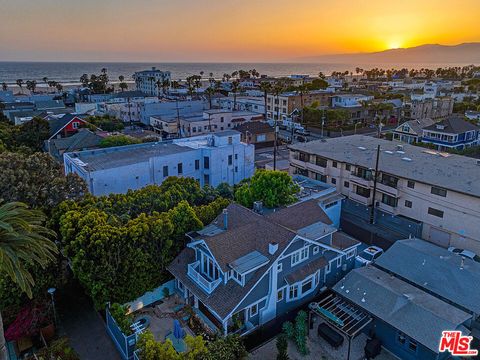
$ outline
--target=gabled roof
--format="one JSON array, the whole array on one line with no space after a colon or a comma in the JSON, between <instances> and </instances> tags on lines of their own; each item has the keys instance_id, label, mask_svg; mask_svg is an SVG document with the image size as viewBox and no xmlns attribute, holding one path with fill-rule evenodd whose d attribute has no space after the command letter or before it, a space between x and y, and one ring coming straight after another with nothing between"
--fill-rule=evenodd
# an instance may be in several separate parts
<instances>
[{"instance_id":1,"label":"gabled roof","mask_svg":"<svg viewBox=\"0 0 480 360\"><path fill-rule=\"evenodd\" d=\"M50 126L50 137L52 137L56 135L59 131L69 124L72 120L76 118L79 120L84 121L84 120L76 115L72 114L66 114L61 117L57 118L57 117L50 118L48 121Z\"/></svg>"},{"instance_id":2,"label":"gabled roof","mask_svg":"<svg viewBox=\"0 0 480 360\"><path fill-rule=\"evenodd\" d=\"M443 330L456 330L473 316L441 300L381 270L371 266L361 267L350 272L334 286L334 291L388 324L397 329L434 352L438 354L438 346Z\"/></svg>"},{"instance_id":3,"label":"gabled roof","mask_svg":"<svg viewBox=\"0 0 480 360\"><path fill-rule=\"evenodd\" d=\"M78 133L77 133L72 136L64 138L54 139L51 140L52 145L59 150L65 150L63 151L68 152L99 146L100 142L103 138L87 129L79 129Z\"/></svg>"},{"instance_id":4,"label":"gabled roof","mask_svg":"<svg viewBox=\"0 0 480 360\"><path fill-rule=\"evenodd\" d=\"M453 115L437 123L431 125L424 128L424 130L444 133L455 134L460 134L464 133L468 131L479 130L479 127L465 120L463 116ZM439 126L444 127L439 129Z\"/></svg>"},{"instance_id":5,"label":"gabled roof","mask_svg":"<svg viewBox=\"0 0 480 360\"><path fill-rule=\"evenodd\" d=\"M395 242L387 251L376 260L376 266L394 274L408 281L425 290L475 313L480 313L480 269L480 264L466 257L462 266L462 257L436 245L420 239L408 239Z\"/></svg>"},{"instance_id":6,"label":"gabled roof","mask_svg":"<svg viewBox=\"0 0 480 360\"><path fill-rule=\"evenodd\" d=\"M425 119L413 120L412 120L405 122L398 127L395 131L402 131L402 127L406 124L418 135L422 135L422 133L423 129L434 124L435 123L432 119L428 118L423 118Z\"/></svg>"}]
</instances>

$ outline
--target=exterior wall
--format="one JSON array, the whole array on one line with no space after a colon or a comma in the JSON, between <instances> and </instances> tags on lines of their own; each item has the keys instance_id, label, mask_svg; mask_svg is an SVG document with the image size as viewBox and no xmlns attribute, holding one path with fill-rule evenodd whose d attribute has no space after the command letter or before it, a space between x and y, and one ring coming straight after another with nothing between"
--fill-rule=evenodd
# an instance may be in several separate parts
<instances>
[{"instance_id":1,"label":"exterior wall","mask_svg":"<svg viewBox=\"0 0 480 360\"><path fill-rule=\"evenodd\" d=\"M138 189L151 184L160 184L167 178L163 176L163 166L168 166L168 176L175 176L192 177L198 180L201 186L208 184L215 187L224 181L231 185L239 183L243 179L253 176L254 170L254 145L247 145L239 142L239 133L231 145L220 143L216 146L201 147L187 152L183 152L151 158L147 161L96 171L87 171L77 164L69 154L64 154L65 173L75 172L85 180L90 192L95 196L113 193L125 193L130 189ZM204 157L209 157L210 164L209 169L204 169ZM178 175L178 163L182 163L183 173ZM195 160L199 160L199 169L195 169ZM231 164L228 163L231 158Z\"/></svg>"},{"instance_id":2,"label":"exterior wall","mask_svg":"<svg viewBox=\"0 0 480 360\"><path fill-rule=\"evenodd\" d=\"M152 96L157 96L161 94L162 88L157 86L156 82L166 80L170 81L171 75L169 71L161 71L154 68L150 70L136 72L133 76L135 80L136 85L136 89L145 93Z\"/></svg>"},{"instance_id":3,"label":"exterior wall","mask_svg":"<svg viewBox=\"0 0 480 360\"><path fill-rule=\"evenodd\" d=\"M267 97L267 119L277 119L277 108L279 108L280 120L286 120L294 110L300 110L302 107L302 98L303 96L303 106L310 106L313 102L318 102L320 106L328 106L330 101L331 94L326 92L314 92L307 93L302 96L295 93L289 94L281 94L278 98L270 93Z\"/></svg>"},{"instance_id":4,"label":"exterior wall","mask_svg":"<svg viewBox=\"0 0 480 360\"><path fill-rule=\"evenodd\" d=\"M408 186L408 178L395 176L399 179L396 188L377 183L377 190L376 199L378 209L394 215L399 215L420 221L424 224L422 236L425 239L445 247L452 246L468 249L480 254L480 229L477 225L480 217L480 198L448 190L446 198L431 193L432 185L416 182L413 189ZM356 167L350 163L350 170L346 170L347 164L338 162L337 167L333 167L333 159L327 159L327 167L322 167L316 164L316 155L306 157L294 151L290 151L290 174L306 172L307 176L314 178L324 177L327 183L332 184L332 179L334 179L337 191L351 199L365 205L372 205L373 180L368 180L355 176ZM397 199L397 206L390 206L382 202L383 193L388 193ZM366 198L356 193L357 186L370 189L370 197ZM428 213L429 207L443 211L443 219ZM439 231L446 234L439 239ZM472 167L476 165L472 161ZM411 207L407 206L410 201Z\"/></svg>"}]
</instances>

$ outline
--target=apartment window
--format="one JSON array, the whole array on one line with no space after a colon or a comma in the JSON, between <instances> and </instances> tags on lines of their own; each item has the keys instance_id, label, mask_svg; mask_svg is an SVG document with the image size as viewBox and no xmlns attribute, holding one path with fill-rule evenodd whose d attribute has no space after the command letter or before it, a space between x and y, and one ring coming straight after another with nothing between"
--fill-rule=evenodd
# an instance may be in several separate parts
<instances>
[{"instance_id":1,"label":"apartment window","mask_svg":"<svg viewBox=\"0 0 480 360\"><path fill-rule=\"evenodd\" d=\"M314 246L313 249L313 253L314 255L318 254L319 250L319 246Z\"/></svg>"},{"instance_id":2,"label":"apartment window","mask_svg":"<svg viewBox=\"0 0 480 360\"><path fill-rule=\"evenodd\" d=\"M221 117L220 120L223 124L224 121L224 117Z\"/></svg>"},{"instance_id":3,"label":"apartment window","mask_svg":"<svg viewBox=\"0 0 480 360\"><path fill-rule=\"evenodd\" d=\"M349 188L349 182L348 181L344 181L344 186L345 188Z\"/></svg>"},{"instance_id":4,"label":"apartment window","mask_svg":"<svg viewBox=\"0 0 480 360\"><path fill-rule=\"evenodd\" d=\"M410 180L408 180L407 185L407 187L414 189L415 187L415 182Z\"/></svg>"},{"instance_id":5,"label":"apartment window","mask_svg":"<svg viewBox=\"0 0 480 360\"><path fill-rule=\"evenodd\" d=\"M315 173L315 179L322 182L326 183L327 182L327 178L326 176L321 174Z\"/></svg>"},{"instance_id":6,"label":"apartment window","mask_svg":"<svg viewBox=\"0 0 480 360\"><path fill-rule=\"evenodd\" d=\"M337 268L341 267L342 263L342 257L338 257L340 258L337 258L336 263L337 261Z\"/></svg>"},{"instance_id":7,"label":"apartment window","mask_svg":"<svg viewBox=\"0 0 480 360\"><path fill-rule=\"evenodd\" d=\"M441 218L443 218L444 212L440 210L433 208L429 207L428 210L428 214Z\"/></svg>"},{"instance_id":8,"label":"apartment window","mask_svg":"<svg viewBox=\"0 0 480 360\"><path fill-rule=\"evenodd\" d=\"M336 184L336 179L335 178L331 178L331 182L332 184Z\"/></svg>"},{"instance_id":9,"label":"apartment window","mask_svg":"<svg viewBox=\"0 0 480 360\"><path fill-rule=\"evenodd\" d=\"M284 298L284 289L281 289L277 291L277 302L279 302L283 300Z\"/></svg>"},{"instance_id":10,"label":"apartment window","mask_svg":"<svg viewBox=\"0 0 480 360\"><path fill-rule=\"evenodd\" d=\"M338 163L335 161L332 162L332 167L337 168Z\"/></svg>"},{"instance_id":11,"label":"apartment window","mask_svg":"<svg viewBox=\"0 0 480 360\"><path fill-rule=\"evenodd\" d=\"M325 273L327 274L331 272L331 263L329 262L325 269Z\"/></svg>"},{"instance_id":12,"label":"apartment window","mask_svg":"<svg viewBox=\"0 0 480 360\"><path fill-rule=\"evenodd\" d=\"M278 273L282 271L283 269L283 263L278 263L277 266L277 271Z\"/></svg>"},{"instance_id":13,"label":"apartment window","mask_svg":"<svg viewBox=\"0 0 480 360\"><path fill-rule=\"evenodd\" d=\"M239 159L238 158L238 154L233 155L235 156L235 160Z\"/></svg>"},{"instance_id":14,"label":"apartment window","mask_svg":"<svg viewBox=\"0 0 480 360\"><path fill-rule=\"evenodd\" d=\"M394 197L390 196L386 194L382 194L382 203L383 203L391 207L396 207L398 202L398 199Z\"/></svg>"},{"instance_id":15,"label":"apartment window","mask_svg":"<svg viewBox=\"0 0 480 360\"><path fill-rule=\"evenodd\" d=\"M178 171L178 175L184 174L183 173L183 165L182 163L178 163L177 167Z\"/></svg>"},{"instance_id":16,"label":"apartment window","mask_svg":"<svg viewBox=\"0 0 480 360\"><path fill-rule=\"evenodd\" d=\"M309 247L307 246L303 248L293 253L292 252L291 261L291 266L294 266L301 262L302 262L308 258L309 252Z\"/></svg>"},{"instance_id":17,"label":"apartment window","mask_svg":"<svg viewBox=\"0 0 480 360\"><path fill-rule=\"evenodd\" d=\"M397 188L398 178L395 177L387 174L382 174L382 176L381 183L386 185L390 187Z\"/></svg>"},{"instance_id":18,"label":"apartment window","mask_svg":"<svg viewBox=\"0 0 480 360\"><path fill-rule=\"evenodd\" d=\"M308 154L301 152L299 154L299 160L301 161L308 162L309 160L309 154Z\"/></svg>"},{"instance_id":19,"label":"apartment window","mask_svg":"<svg viewBox=\"0 0 480 360\"><path fill-rule=\"evenodd\" d=\"M204 169L209 169L209 157L205 156L204 159Z\"/></svg>"},{"instance_id":20,"label":"apartment window","mask_svg":"<svg viewBox=\"0 0 480 360\"><path fill-rule=\"evenodd\" d=\"M250 317L256 316L258 313L258 304L254 304L254 305L250 307Z\"/></svg>"},{"instance_id":21,"label":"apartment window","mask_svg":"<svg viewBox=\"0 0 480 360\"><path fill-rule=\"evenodd\" d=\"M436 187L432 187L431 189L431 193L435 195L441 196L442 197L446 197L447 195L447 190L445 189L440 188Z\"/></svg>"},{"instance_id":22,"label":"apartment window","mask_svg":"<svg viewBox=\"0 0 480 360\"><path fill-rule=\"evenodd\" d=\"M210 183L209 174L204 174L204 185L209 185Z\"/></svg>"},{"instance_id":23,"label":"apartment window","mask_svg":"<svg viewBox=\"0 0 480 360\"><path fill-rule=\"evenodd\" d=\"M168 177L169 173L168 168L168 166L163 166L163 177Z\"/></svg>"},{"instance_id":24,"label":"apartment window","mask_svg":"<svg viewBox=\"0 0 480 360\"><path fill-rule=\"evenodd\" d=\"M313 278L307 280L302 283L302 294L304 294L311 290L313 286Z\"/></svg>"},{"instance_id":25,"label":"apartment window","mask_svg":"<svg viewBox=\"0 0 480 360\"><path fill-rule=\"evenodd\" d=\"M200 166L200 160L196 159L195 162L195 170L199 170Z\"/></svg>"},{"instance_id":26,"label":"apartment window","mask_svg":"<svg viewBox=\"0 0 480 360\"><path fill-rule=\"evenodd\" d=\"M405 200L405 207L410 208L412 208L412 201L408 200Z\"/></svg>"},{"instance_id":27,"label":"apartment window","mask_svg":"<svg viewBox=\"0 0 480 360\"><path fill-rule=\"evenodd\" d=\"M238 170L238 166L235 166L235 171L237 174Z\"/></svg>"},{"instance_id":28,"label":"apartment window","mask_svg":"<svg viewBox=\"0 0 480 360\"><path fill-rule=\"evenodd\" d=\"M326 168L327 166L327 160L324 158L322 158L318 156L316 158L316 165L321 167Z\"/></svg>"},{"instance_id":29,"label":"apartment window","mask_svg":"<svg viewBox=\"0 0 480 360\"><path fill-rule=\"evenodd\" d=\"M346 164L345 168L346 168L347 171L350 171L351 169L351 165L350 164Z\"/></svg>"},{"instance_id":30,"label":"apartment window","mask_svg":"<svg viewBox=\"0 0 480 360\"><path fill-rule=\"evenodd\" d=\"M366 180L372 180L372 170L371 170L364 168L360 167L358 168L357 169L356 176L362 178Z\"/></svg>"},{"instance_id":31,"label":"apartment window","mask_svg":"<svg viewBox=\"0 0 480 360\"><path fill-rule=\"evenodd\" d=\"M369 198L370 196L370 189L362 187L357 185L356 188L356 194L366 198Z\"/></svg>"},{"instance_id":32,"label":"apartment window","mask_svg":"<svg viewBox=\"0 0 480 360\"><path fill-rule=\"evenodd\" d=\"M230 146L233 142L233 139L230 135L228 138L228 143Z\"/></svg>"},{"instance_id":33,"label":"apartment window","mask_svg":"<svg viewBox=\"0 0 480 360\"><path fill-rule=\"evenodd\" d=\"M294 299L298 297L298 285L291 285L289 289L289 299Z\"/></svg>"},{"instance_id":34,"label":"apartment window","mask_svg":"<svg viewBox=\"0 0 480 360\"><path fill-rule=\"evenodd\" d=\"M228 165L232 165L233 161L233 156L232 155L228 155Z\"/></svg>"}]
</instances>

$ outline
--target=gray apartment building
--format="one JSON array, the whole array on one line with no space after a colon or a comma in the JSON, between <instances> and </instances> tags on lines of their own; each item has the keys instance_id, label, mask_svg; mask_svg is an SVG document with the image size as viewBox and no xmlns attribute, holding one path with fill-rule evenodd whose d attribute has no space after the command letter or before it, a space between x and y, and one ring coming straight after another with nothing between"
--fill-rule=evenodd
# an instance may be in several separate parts
<instances>
[{"instance_id":1,"label":"gray apartment building","mask_svg":"<svg viewBox=\"0 0 480 360\"><path fill-rule=\"evenodd\" d=\"M480 254L480 161L473 158L444 153L407 144L359 135L301 143L290 146L290 172L310 177L336 186L338 191L353 201L368 206L375 204L376 208L391 215L416 220L422 222L422 235L424 239L445 247L452 246L471 250ZM377 145L380 145L379 160L375 199L373 197Z\"/></svg>"}]
</instances>

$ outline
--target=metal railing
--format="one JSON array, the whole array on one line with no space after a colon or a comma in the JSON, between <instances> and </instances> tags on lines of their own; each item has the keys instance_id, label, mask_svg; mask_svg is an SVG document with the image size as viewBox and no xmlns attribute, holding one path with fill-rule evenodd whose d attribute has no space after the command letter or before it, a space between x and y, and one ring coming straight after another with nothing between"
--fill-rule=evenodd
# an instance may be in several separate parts
<instances>
[{"instance_id":1,"label":"metal railing","mask_svg":"<svg viewBox=\"0 0 480 360\"><path fill-rule=\"evenodd\" d=\"M200 263L201 262L197 261L196 262L189 264L188 265L188 269L187 273L189 277L197 283L203 289L208 293L210 294L221 282L221 278L217 279L218 280L211 281L205 278L197 269L199 268Z\"/></svg>"}]
</instances>

